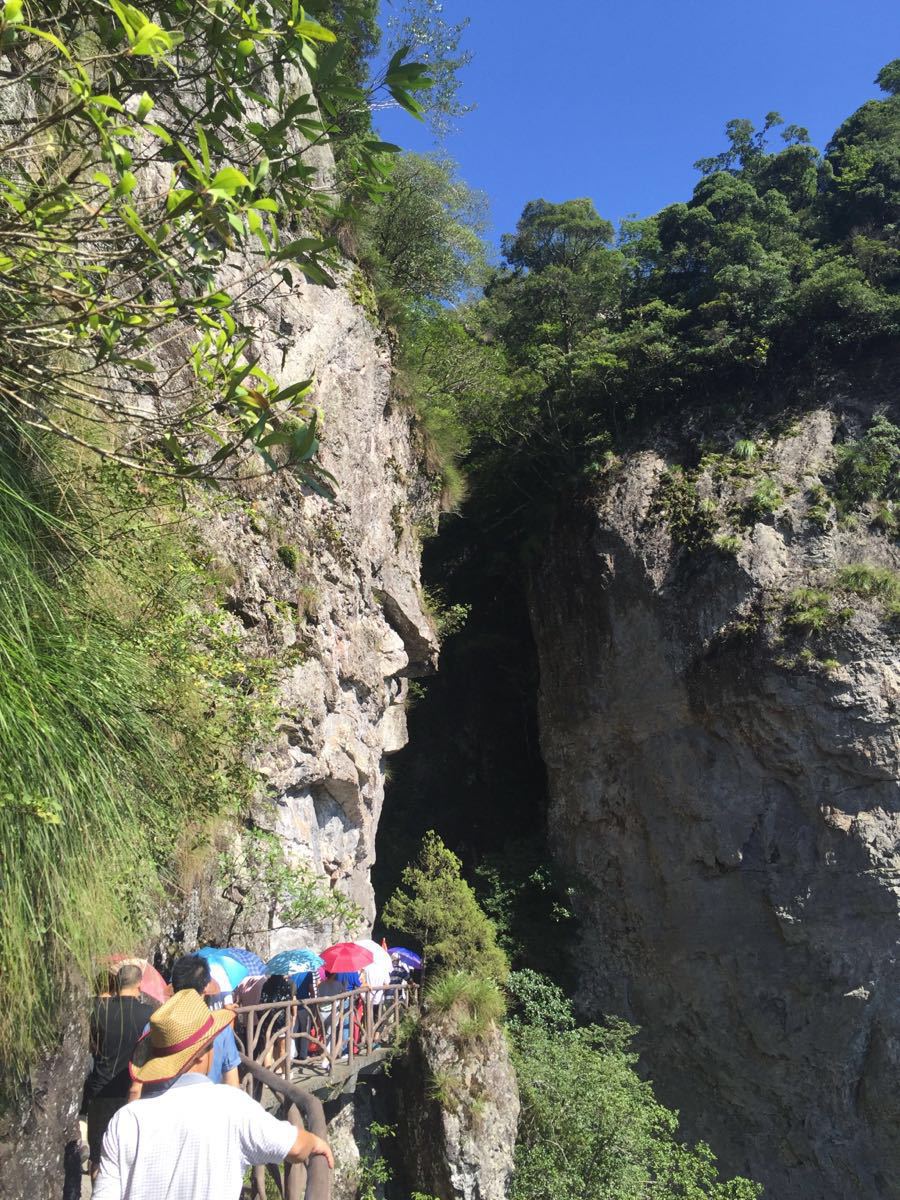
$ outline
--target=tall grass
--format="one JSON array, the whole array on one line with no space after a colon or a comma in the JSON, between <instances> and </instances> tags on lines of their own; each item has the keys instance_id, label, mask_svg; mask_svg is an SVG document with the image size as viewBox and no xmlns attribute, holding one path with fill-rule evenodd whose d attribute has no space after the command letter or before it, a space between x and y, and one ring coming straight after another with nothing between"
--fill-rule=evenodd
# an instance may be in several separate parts
<instances>
[{"instance_id":1,"label":"tall grass","mask_svg":"<svg viewBox=\"0 0 900 1200\"><path fill-rule=\"evenodd\" d=\"M462 971L448 971L439 976L427 987L426 998L428 1009L454 1018L458 1034L465 1039L480 1036L502 1019L505 1012L505 1000L499 986L492 980L474 976Z\"/></svg>"},{"instance_id":2,"label":"tall grass","mask_svg":"<svg viewBox=\"0 0 900 1200\"><path fill-rule=\"evenodd\" d=\"M155 691L151 662L108 623L92 620L85 593L83 564L91 553L75 523L54 517L35 494L21 461L0 457L0 845L0 1056L5 1061L7 1081L52 1036L71 970L91 971L100 954L129 946L156 896L155 826L184 802L172 745L153 714Z\"/></svg>"}]
</instances>

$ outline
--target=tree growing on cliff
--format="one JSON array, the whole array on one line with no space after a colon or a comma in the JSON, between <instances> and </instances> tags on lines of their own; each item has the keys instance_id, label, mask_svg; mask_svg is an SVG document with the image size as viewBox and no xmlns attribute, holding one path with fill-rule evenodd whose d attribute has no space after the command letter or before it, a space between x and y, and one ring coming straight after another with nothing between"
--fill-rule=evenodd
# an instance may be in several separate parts
<instances>
[{"instance_id":1,"label":"tree growing on cliff","mask_svg":"<svg viewBox=\"0 0 900 1200\"><path fill-rule=\"evenodd\" d=\"M500 982L506 978L509 969L507 958L497 942L495 927L479 906L474 891L461 875L461 862L433 830L424 837L417 859L403 870L400 884L383 909L382 919L389 928L415 939L421 944L427 970L453 970Z\"/></svg>"},{"instance_id":2,"label":"tree growing on cliff","mask_svg":"<svg viewBox=\"0 0 900 1200\"><path fill-rule=\"evenodd\" d=\"M530 971L513 973L509 982L514 1014L510 1024L514 1060L522 1103L512 1200L558 1200L563 1196L584 1200L704 1200L759 1200L762 1187L742 1177L722 1181L711 1149L702 1142L692 1146L679 1140L678 1114L657 1102L651 1084L641 1079L636 1070L638 1057L629 1047L636 1030L619 1020L604 1025L576 1026L569 1001L552 981Z\"/></svg>"}]
</instances>

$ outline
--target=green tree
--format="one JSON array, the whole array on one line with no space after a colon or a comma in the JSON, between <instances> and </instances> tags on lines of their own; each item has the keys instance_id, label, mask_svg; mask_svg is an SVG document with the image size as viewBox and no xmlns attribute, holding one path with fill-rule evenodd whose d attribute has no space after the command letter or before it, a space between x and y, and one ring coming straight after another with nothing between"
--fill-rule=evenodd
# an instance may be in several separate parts
<instances>
[{"instance_id":1,"label":"green tree","mask_svg":"<svg viewBox=\"0 0 900 1200\"><path fill-rule=\"evenodd\" d=\"M432 830L424 837L417 860L404 869L400 885L385 905L382 916L385 925L399 934L411 936L420 943L428 970L464 971L474 976L503 982L508 972L506 956L498 945L494 926L479 906L474 891L461 876L461 861Z\"/></svg>"},{"instance_id":2,"label":"green tree","mask_svg":"<svg viewBox=\"0 0 900 1200\"><path fill-rule=\"evenodd\" d=\"M637 1055L629 1048L636 1031L622 1021L611 1021L605 1026L575 1027L570 1004L553 982L532 972L516 972L509 980L515 1010L510 1024L514 1059L522 1104L512 1192L513 1200L550 1200L577 1196L581 1200L680 1200L757 1200L763 1189L745 1178L721 1181L712 1152L703 1142L691 1147L678 1138L678 1115L657 1102L651 1084L642 1080L636 1071Z\"/></svg>"},{"instance_id":3,"label":"green tree","mask_svg":"<svg viewBox=\"0 0 900 1200\"><path fill-rule=\"evenodd\" d=\"M395 290L403 304L455 301L484 282L486 271L486 251L483 235L486 227L487 199L457 178L455 165L446 159L431 155L406 154L397 160L391 175L391 190L370 212L363 231L363 246L372 258L378 284Z\"/></svg>"}]
</instances>

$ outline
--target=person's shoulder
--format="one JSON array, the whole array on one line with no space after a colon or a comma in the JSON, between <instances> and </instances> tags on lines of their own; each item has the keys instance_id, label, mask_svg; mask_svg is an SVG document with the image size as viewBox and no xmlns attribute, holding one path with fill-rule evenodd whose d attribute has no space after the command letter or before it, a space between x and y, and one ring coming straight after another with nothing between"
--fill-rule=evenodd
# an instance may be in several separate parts
<instances>
[{"instance_id":1,"label":"person's shoulder","mask_svg":"<svg viewBox=\"0 0 900 1200\"><path fill-rule=\"evenodd\" d=\"M257 1119L264 1119L269 1115L262 1105L241 1088L223 1084L213 1085L211 1100L219 1109L244 1122L251 1122ZM204 1103L208 1097L208 1092L204 1097Z\"/></svg>"}]
</instances>

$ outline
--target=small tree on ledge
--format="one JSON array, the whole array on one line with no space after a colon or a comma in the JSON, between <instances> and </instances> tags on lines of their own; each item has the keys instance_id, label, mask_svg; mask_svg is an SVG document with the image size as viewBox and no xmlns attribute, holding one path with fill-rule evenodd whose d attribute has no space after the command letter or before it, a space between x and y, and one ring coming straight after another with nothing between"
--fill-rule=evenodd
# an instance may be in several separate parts
<instances>
[{"instance_id":1,"label":"small tree on ledge","mask_svg":"<svg viewBox=\"0 0 900 1200\"><path fill-rule=\"evenodd\" d=\"M401 885L388 900L383 912L384 923L392 929L405 932L421 943L427 968L463 971L502 983L508 975L509 965L505 954L498 944L495 926L480 907L473 890L461 876L461 862L434 831L429 831L424 837L417 859L403 870Z\"/></svg>"}]
</instances>

